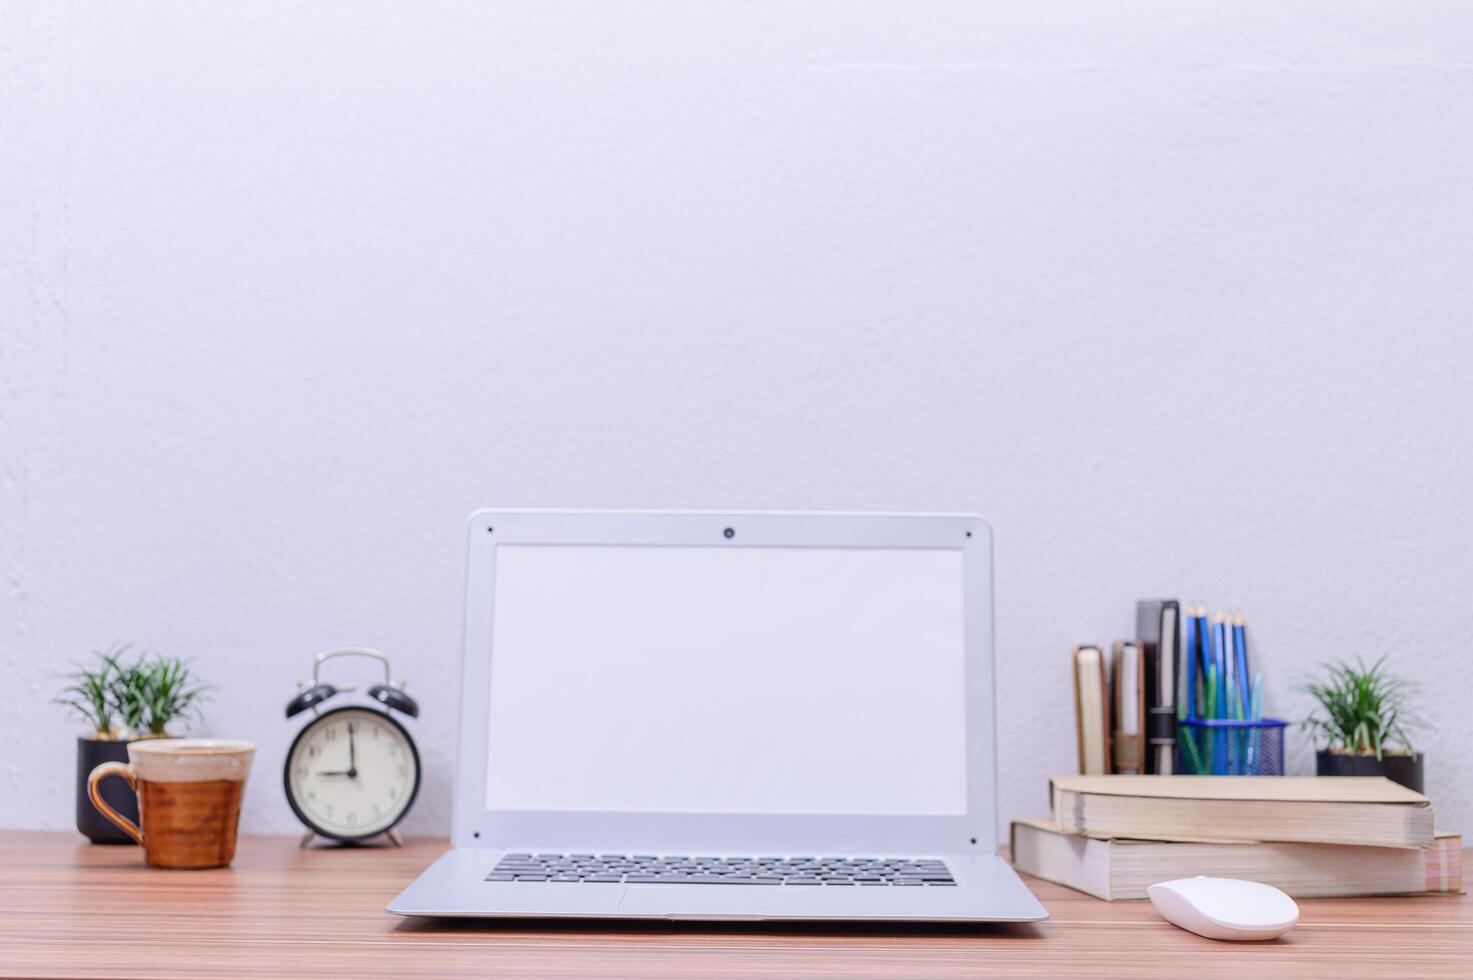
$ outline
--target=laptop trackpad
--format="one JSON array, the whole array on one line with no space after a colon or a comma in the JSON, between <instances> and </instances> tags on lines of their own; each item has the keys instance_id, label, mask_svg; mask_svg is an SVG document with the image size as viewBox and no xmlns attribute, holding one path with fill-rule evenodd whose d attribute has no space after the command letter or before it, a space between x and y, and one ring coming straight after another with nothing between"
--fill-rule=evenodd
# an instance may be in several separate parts
<instances>
[{"instance_id":1,"label":"laptop trackpad","mask_svg":"<svg viewBox=\"0 0 1473 980\"><path fill-rule=\"evenodd\" d=\"M824 918L863 917L876 914L882 904L895 914L890 902L881 902L879 893L892 893L892 889L880 888L762 885L628 885L619 907L619 914L677 919L759 919L771 917L809 917Z\"/></svg>"}]
</instances>

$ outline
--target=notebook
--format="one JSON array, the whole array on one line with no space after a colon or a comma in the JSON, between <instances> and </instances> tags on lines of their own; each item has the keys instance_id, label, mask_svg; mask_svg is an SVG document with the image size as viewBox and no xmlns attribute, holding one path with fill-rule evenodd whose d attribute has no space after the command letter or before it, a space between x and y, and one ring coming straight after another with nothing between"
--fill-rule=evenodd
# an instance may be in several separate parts
<instances>
[{"instance_id":1,"label":"notebook","mask_svg":"<svg viewBox=\"0 0 1473 980\"><path fill-rule=\"evenodd\" d=\"M1145 772L1166 775L1175 771L1177 717L1176 712L1178 679L1180 624L1179 603L1175 600L1143 600L1137 603L1137 640L1144 663L1147 710L1146 734L1148 746Z\"/></svg>"},{"instance_id":2,"label":"notebook","mask_svg":"<svg viewBox=\"0 0 1473 980\"><path fill-rule=\"evenodd\" d=\"M1424 848L1433 844L1433 810L1428 798L1382 777L1120 776L1062 776L1051 780L1051 797L1057 829L1062 833L1115 838L1127 837L1155 840L1202 840L1291 841Z\"/></svg>"},{"instance_id":3,"label":"notebook","mask_svg":"<svg viewBox=\"0 0 1473 980\"><path fill-rule=\"evenodd\" d=\"M1156 882L1199 875L1245 879L1273 885L1295 898L1462 893L1462 837L1440 832L1429 849L1278 842L1170 842L1061 835L1051 820L1020 820L1011 825L1011 856L1017 870L1108 900L1147 898L1146 887Z\"/></svg>"},{"instance_id":4,"label":"notebook","mask_svg":"<svg viewBox=\"0 0 1473 980\"><path fill-rule=\"evenodd\" d=\"M1110 738L1114 773L1144 773L1145 742L1143 736L1145 717L1144 672L1137 643L1117 640L1112 646L1110 674L1111 682L1112 729Z\"/></svg>"},{"instance_id":5,"label":"notebook","mask_svg":"<svg viewBox=\"0 0 1473 980\"><path fill-rule=\"evenodd\" d=\"M1103 650L1094 646L1079 646L1073 650L1073 665L1079 770L1082 774L1101 775L1111 771L1107 670Z\"/></svg>"}]
</instances>

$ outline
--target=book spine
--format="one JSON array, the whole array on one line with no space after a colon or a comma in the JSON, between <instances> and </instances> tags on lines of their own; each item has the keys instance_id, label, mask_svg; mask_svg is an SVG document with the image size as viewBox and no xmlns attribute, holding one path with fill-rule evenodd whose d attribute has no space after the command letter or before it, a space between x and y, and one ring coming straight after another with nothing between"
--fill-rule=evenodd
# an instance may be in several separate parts
<instances>
[{"instance_id":1,"label":"book spine","mask_svg":"<svg viewBox=\"0 0 1473 980\"><path fill-rule=\"evenodd\" d=\"M1425 890L1429 892L1450 892L1457 893L1462 891L1462 850L1456 845L1461 843L1461 839L1444 839L1437 841L1436 845L1426 851L1424 872Z\"/></svg>"},{"instance_id":2,"label":"book spine","mask_svg":"<svg viewBox=\"0 0 1473 980\"><path fill-rule=\"evenodd\" d=\"M1149 709L1147 721L1148 740L1152 748L1151 756L1153 764L1149 771L1154 774L1165 775L1172 775L1176 743L1177 723L1174 704L1164 706L1153 706Z\"/></svg>"}]
</instances>

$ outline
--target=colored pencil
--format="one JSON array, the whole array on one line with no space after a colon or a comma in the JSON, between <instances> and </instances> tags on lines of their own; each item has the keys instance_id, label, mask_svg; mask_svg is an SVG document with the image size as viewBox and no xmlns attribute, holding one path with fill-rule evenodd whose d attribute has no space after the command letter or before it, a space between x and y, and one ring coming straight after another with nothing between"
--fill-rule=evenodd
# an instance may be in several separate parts
<instances>
[{"instance_id":1,"label":"colored pencil","mask_svg":"<svg viewBox=\"0 0 1473 980\"><path fill-rule=\"evenodd\" d=\"M1239 675L1236 654L1236 638L1233 626L1233 618L1231 613L1223 613L1223 618L1225 645L1224 650L1226 665L1223 677L1227 702L1224 717L1233 720L1238 720L1241 703L1238 680Z\"/></svg>"},{"instance_id":2,"label":"colored pencil","mask_svg":"<svg viewBox=\"0 0 1473 980\"><path fill-rule=\"evenodd\" d=\"M1249 720L1258 721L1262 719L1263 679L1261 672L1254 675L1251 691L1249 706ZM1254 728L1251 733L1246 758L1248 775L1257 775L1256 767L1261 751L1261 729Z\"/></svg>"},{"instance_id":3,"label":"colored pencil","mask_svg":"<svg viewBox=\"0 0 1473 980\"><path fill-rule=\"evenodd\" d=\"M1197 637L1195 606L1188 606L1188 626L1186 638L1187 649L1185 679L1185 695L1182 706L1190 706L1186 716L1194 719L1198 717L1196 695Z\"/></svg>"},{"instance_id":4,"label":"colored pencil","mask_svg":"<svg viewBox=\"0 0 1473 980\"><path fill-rule=\"evenodd\" d=\"M1225 628L1221 614L1215 614L1213 621L1213 661L1216 668L1216 683L1221 684L1225 678L1226 671ZM1226 700L1219 697L1215 699L1216 712L1212 714L1214 718L1223 719L1228 717Z\"/></svg>"},{"instance_id":5,"label":"colored pencil","mask_svg":"<svg viewBox=\"0 0 1473 980\"><path fill-rule=\"evenodd\" d=\"M1198 703L1200 707L1199 717L1204 718L1208 717L1206 706L1206 685L1207 671L1211 658L1209 632L1205 605L1198 605L1195 623L1198 633L1198 651L1201 658L1198 675Z\"/></svg>"},{"instance_id":6,"label":"colored pencil","mask_svg":"<svg viewBox=\"0 0 1473 980\"><path fill-rule=\"evenodd\" d=\"M1208 718L1217 718L1217 695L1219 687L1217 669L1215 663L1208 666L1206 682L1206 714ZM1215 774L1219 772L1217 766L1221 754L1218 750L1216 732L1209 730L1207 741L1207 766Z\"/></svg>"},{"instance_id":7,"label":"colored pencil","mask_svg":"<svg viewBox=\"0 0 1473 980\"><path fill-rule=\"evenodd\" d=\"M1200 716L1198 697L1198 634L1196 605L1189 605L1187 609L1186 650L1184 678L1184 692L1178 707L1178 719L1196 721ZM1196 774L1203 774L1204 768L1197 741L1197 729L1192 725L1180 725L1179 731L1186 760L1190 771Z\"/></svg>"},{"instance_id":8,"label":"colored pencil","mask_svg":"<svg viewBox=\"0 0 1473 980\"><path fill-rule=\"evenodd\" d=\"M1237 672L1240 701L1246 715L1250 706L1251 697L1245 625L1243 616L1240 612L1235 618L1233 629L1234 630L1235 648L1238 664Z\"/></svg>"}]
</instances>

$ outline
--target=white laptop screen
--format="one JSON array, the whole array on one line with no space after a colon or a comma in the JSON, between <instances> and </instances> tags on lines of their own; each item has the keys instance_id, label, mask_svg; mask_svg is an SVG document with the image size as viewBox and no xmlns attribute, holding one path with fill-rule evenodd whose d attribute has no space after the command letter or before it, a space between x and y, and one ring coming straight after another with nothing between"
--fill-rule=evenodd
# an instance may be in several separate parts
<instances>
[{"instance_id":1,"label":"white laptop screen","mask_svg":"<svg viewBox=\"0 0 1473 980\"><path fill-rule=\"evenodd\" d=\"M490 810L612 811L656 813L959 815L966 811L962 552L955 549L501 545L496 551L486 804Z\"/></svg>"}]
</instances>

